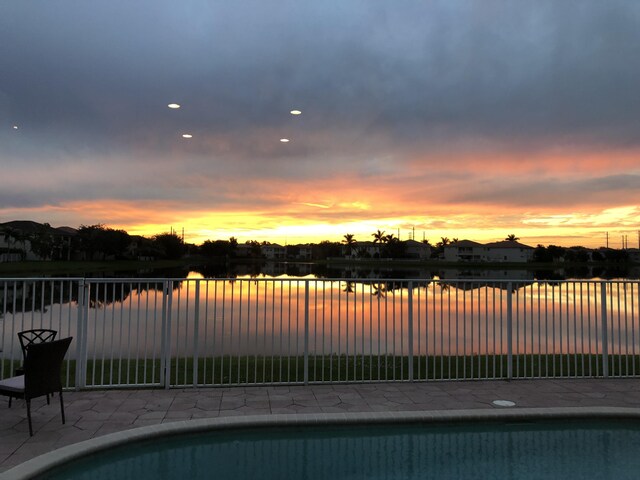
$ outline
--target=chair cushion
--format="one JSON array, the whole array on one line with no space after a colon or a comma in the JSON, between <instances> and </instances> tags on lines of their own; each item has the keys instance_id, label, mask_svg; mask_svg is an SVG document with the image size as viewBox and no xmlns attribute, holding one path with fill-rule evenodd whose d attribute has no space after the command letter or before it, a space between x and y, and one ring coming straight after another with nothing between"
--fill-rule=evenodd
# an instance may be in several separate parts
<instances>
[{"instance_id":1,"label":"chair cushion","mask_svg":"<svg viewBox=\"0 0 640 480\"><path fill-rule=\"evenodd\" d=\"M25 382L24 384L25 378L23 374L19 376L11 377L0 381L0 390L3 390L7 392L15 392L20 393L24 392L25 388Z\"/></svg>"}]
</instances>

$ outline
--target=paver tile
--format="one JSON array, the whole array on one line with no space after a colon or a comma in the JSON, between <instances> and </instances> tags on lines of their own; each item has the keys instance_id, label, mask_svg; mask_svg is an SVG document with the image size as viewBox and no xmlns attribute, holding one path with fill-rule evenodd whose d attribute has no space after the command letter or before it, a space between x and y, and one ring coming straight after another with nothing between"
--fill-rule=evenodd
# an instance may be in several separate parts
<instances>
[{"instance_id":1,"label":"paver tile","mask_svg":"<svg viewBox=\"0 0 640 480\"><path fill-rule=\"evenodd\" d=\"M33 417L35 433L34 437L29 437L24 402L16 401L11 409L0 403L0 472L10 467L53 449L105 434L137 427L198 418L274 414L333 413L379 411L430 411L484 408L497 408L491 402L497 399L514 400L516 408L531 407L568 407L583 406L638 407L640 403L640 382L623 379L560 379L556 380L537 380L445 382L385 383L380 384L244 387L124 390L64 392L67 425L61 425L59 406L55 397L49 406L44 400L34 407Z\"/></svg>"}]
</instances>

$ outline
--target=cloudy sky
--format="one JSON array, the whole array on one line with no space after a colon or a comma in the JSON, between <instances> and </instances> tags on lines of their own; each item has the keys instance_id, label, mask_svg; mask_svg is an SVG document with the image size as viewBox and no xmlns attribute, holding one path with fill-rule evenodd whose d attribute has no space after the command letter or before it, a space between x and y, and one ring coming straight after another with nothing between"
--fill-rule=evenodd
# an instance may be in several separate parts
<instances>
[{"instance_id":1,"label":"cloudy sky","mask_svg":"<svg viewBox=\"0 0 640 480\"><path fill-rule=\"evenodd\" d=\"M343 0L133 1L127 0L3 0L0 7L0 222L23 219L75 227L99 223L146 235L184 228L186 239L198 243L208 238L284 242L340 240L346 232L368 241L377 229L436 242L443 236L489 241L514 233L525 243L600 246L609 231L610 245L619 248L623 234L637 247L640 209L640 2L632 0L501 1Z\"/></svg>"}]
</instances>

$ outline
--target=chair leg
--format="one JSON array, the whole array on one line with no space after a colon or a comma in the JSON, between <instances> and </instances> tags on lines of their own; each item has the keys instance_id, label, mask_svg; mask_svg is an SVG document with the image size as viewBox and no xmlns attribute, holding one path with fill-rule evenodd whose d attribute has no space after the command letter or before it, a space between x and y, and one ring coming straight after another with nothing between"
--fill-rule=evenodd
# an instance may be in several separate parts
<instances>
[{"instance_id":1,"label":"chair leg","mask_svg":"<svg viewBox=\"0 0 640 480\"><path fill-rule=\"evenodd\" d=\"M9 408L11 408L12 402L12 398L14 397L9 396Z\"/></svg>"},{"instance_id":2,"label":"chair leg","mask_svg":"<svg viewBox=\"0 0 640 480\"><path fill-rule=\"evenodd\" d=\"M62 420L62 424L65 424L65 417L62 392L61 390L59 393L61 412Z\"/></svg>"},{"instance_id":3,"label":"chair leg","mask_svg":"<svg viewBox=\"0 0 640 480\"><path fill-rule=\"evenodd\" d=\"M26 399L26 403L27 411L28 421L30 436L33 436L32 422L31 415L30 403L30 399Z\"/></svg>"},{"instance_id":4,"label":"chair leg","mask_svg":"<svg viewBox=\"0 0 640 480\"><path fill-rule=\"evenodd\" d=\"M49 394L46 394L47 405L50 405L50 398Z\"/></svg>"}]
</instances>

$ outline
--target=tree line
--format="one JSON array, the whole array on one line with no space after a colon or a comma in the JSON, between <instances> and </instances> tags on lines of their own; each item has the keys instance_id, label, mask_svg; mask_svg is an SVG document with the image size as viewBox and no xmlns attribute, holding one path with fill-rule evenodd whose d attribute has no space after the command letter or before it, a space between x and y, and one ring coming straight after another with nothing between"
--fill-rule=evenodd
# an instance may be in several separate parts
<instances>
[{"instance_id":1,"label":"tree line","mask_svg":"<svg viewBox=\"0 0 640 480\"><path fill-rule=\"evenodd\" d=\"M29 232L6 226L0 227L0 234L5 238L5 253L16 253L26 259L27 241L32 252L43 260L95 260L118 259L178 259L188 254L211 258L233 259L239 256L239 242L235 237L225 240L206 240L200 245L188 244L175 232L167 232L149 237L131 235L124 230L111 228L101 224L81 226L74 235L66 235L46 224L39 224ZM346 233L340 242L322 241L316 244L305 244L312 247L312 259L321 260L343 256L345 249L349 256L357 258L374 258L364 245L368 243L379 244L375 258L407 258L407 241L402 241L396 236L379 229L371 234L372 240L359 243L354 234ZM628 260L628 254L625 250L604 249L591 250L583 247L538 246L533 251L533 263L552 263L623 262ZM433 244L426 238L421 242L430 248L432 260L442 258L445 247L459 242L458 238L441 237L439 241ZM249 240L244 243L242 258L262 258L262 247L271 243L264 241ZM302 245L289 245L285 247L287 258L296 258ZM520 238L510 233L504 240L516 242Z\"/></svg>"},{"instance_id":2,"label":"tree line","mask_svg":"<svg viewBox=\"0 0 640 480\"><path fill-rule=\"evenodd\" d=\"M161 233L150 238L129 235L125 230L112 228L99 224L87 226L83 225L72 235L61 232L46 223L38 226L30 231L4 226L0 230L6 245L5 253L17 253L24 261L29 250L42 260L87 260L128 259L144 257L164 259L177 259L182 257L188 250L182 239L174 233Z\"/></svg>"}]
</instances>

